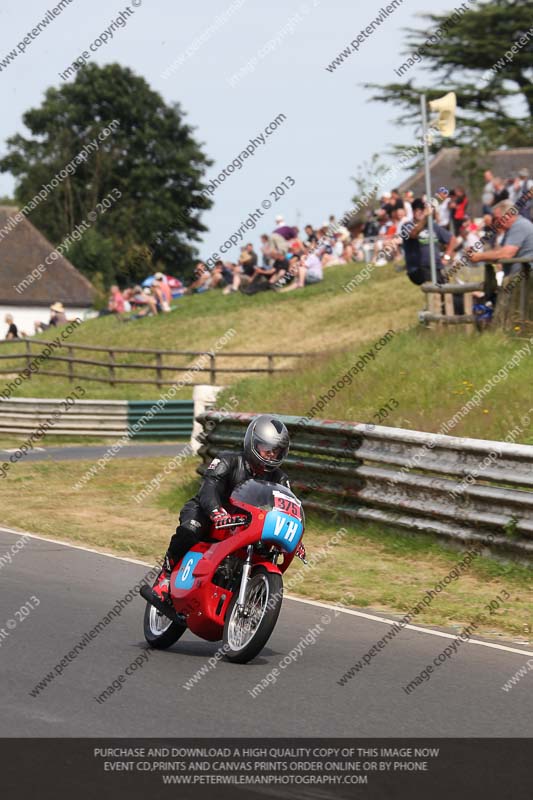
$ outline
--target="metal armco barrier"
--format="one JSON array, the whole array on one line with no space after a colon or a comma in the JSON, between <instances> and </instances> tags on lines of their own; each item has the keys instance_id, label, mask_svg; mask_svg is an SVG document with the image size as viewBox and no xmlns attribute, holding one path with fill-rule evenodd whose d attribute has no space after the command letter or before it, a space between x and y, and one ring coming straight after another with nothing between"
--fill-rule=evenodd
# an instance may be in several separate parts
<instances>
[{"instance_id":1,"label":"metal armco barrier","mask_svg":"<svg viewBox=\"0 0 533 800\"><path fill-rule=\"evenodd\" d=\"M14 398L7 400L0 399L0 434L16 433L30 435L40 424L50 419L54 412L61 410L61 415L55 419L48 433L55 435L106 437L120 437L128 434L132 439L151 438L189 438L192 432L193 418L193 400L169 401L160 408L156 406L157 401L141 401L77 400L64 411L64 401L56 399L22 398ZM134 427L151 408L154 416L146 417L137 431Z\"/></svg>"},{"instance_id":2,"label":"metal armco barrier","mask_svg":"<svg viewBox=\"0 0 533 800\"><path fill-rule=\"evenodd\" d=\"M168 401L162 408L158 409L153 417L145 422L139 431L134 438L157 438L178 436L182 438L190 438L193 425L193 414L194 406L192 400ZM132 428L134 424L139 422L143 417L154 405L154 401L129 401L128 406L128 425Z\"/></svg>"},{"instance_id":3,"label":"metal armco barrier","mask_svg":"<svg viewBox=\"0 0 533 800\"><path fill-rule=\"evenodd\" d=\"M454 437L380 426L319 420L306 421L294 416L279 416L291 433L291 450L285 465L295 491L302 497L307 508L400 527L413 531L429 532L464 544L485 544L489 551L518 555L530 559L533 555L533 446ZM222 414L212 410L197 417L204 429L200 436L203 463L198 470L201 474L212 457L222 450L236 449L241 447L244 431L254 414ZM473 484L464 480L477 470L479 474ZM480 465L491 453L493 459Z\"/></svg>"}]
</instances>

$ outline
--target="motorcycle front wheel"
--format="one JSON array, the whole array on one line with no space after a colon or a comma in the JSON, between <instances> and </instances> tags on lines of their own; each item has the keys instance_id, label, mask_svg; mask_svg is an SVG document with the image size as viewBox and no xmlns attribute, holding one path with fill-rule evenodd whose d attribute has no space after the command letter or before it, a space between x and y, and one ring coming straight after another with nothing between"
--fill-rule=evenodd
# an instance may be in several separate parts
<instances>
[{"instance_id":1,"label":"motorcycle front wheel","mask_svg":"<svg viewBox=\"0 0 533 800\"><path fill-rule=\"evenodd\" d=\"M283 582L280 574L269 572L260 566L253 574L248 582L243 609L238 609L238 590L234 595L229 605L225 621L223 639L226 660L236 663L247 663L258 655L272 634L280 612L283 596Z\"/></svg>"},{"instance_id":2,"label":"motorcycle front wheel","mask_svg":"<svg viewBox=\"0 0 533 800\"><path fill-rule=\"evenodd\" d=\"M174 644L186 631L186 625L177 622L173 622L158 611L155 607L148 603L146 603L144 618L144 635L147 642L152 647L158 649L166 649Z\"/></svg>"}]
</instances>

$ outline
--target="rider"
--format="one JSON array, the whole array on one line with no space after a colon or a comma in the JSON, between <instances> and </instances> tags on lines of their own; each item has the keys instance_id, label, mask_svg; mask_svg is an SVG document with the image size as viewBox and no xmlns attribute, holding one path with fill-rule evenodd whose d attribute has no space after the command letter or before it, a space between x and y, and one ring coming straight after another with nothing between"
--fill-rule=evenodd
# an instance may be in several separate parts
<instances>
[{"instance_id":1,"label":"rider","mask_svg":"<svg viewBox=\"0 0 533 800\"><path fill-rule=\"evenodd\" d=\"M289 487L289 480L280 467L289 450L290 438L286 426L273 416L264 414L257 417L249 425L245 433L243 449L239 452L222 452L212 460L205 472L201 486L196 496L185 504L180 513L179 525L171 539L163 564L162 570L152 589L161 600L168 600L170 592L170 578L173 568L194 545L210 532L211 523L224 524L231 521L231 515L225 508L234 489L237 485L251 478L273 482Z\"/></svg>"}]
</instances>

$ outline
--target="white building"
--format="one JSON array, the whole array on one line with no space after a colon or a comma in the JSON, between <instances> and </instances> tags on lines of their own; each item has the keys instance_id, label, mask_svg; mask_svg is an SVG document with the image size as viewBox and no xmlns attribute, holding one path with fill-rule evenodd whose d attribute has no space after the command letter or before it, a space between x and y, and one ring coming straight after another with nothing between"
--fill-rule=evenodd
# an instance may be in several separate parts
<instances>
[{"instance_id":1,"label":"white building","mask_svg":"<svg viewBox=\"0 0 533 800\"><path fill-rule=\"evenodd\" d=\"M6 314L11 314L19 331L30 335L34 334L34 321L48 322L50 317L50 305L60 301L64 306L68 320L83 316L92 305L94 290L90 282L34 227L30 221L13 206L0 206L0 340L5 337L7 326L4 320Z\"/></svg>"}]
</instances>

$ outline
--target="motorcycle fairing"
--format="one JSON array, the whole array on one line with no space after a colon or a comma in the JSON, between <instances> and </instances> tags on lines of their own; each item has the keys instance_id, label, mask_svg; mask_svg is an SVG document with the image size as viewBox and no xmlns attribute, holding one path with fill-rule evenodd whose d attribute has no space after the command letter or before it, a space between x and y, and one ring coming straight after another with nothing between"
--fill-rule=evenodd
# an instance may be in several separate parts
<instances>
[{"instance_id":1,"label":"motorcycle fairing","mask_svg":"<svg viewBox=\"0 0 533 800\"><path fill-rule=\"evenodd\" d=\"M291 553L295 550L303 534L303 528L301 520L277 508L268 512L265 519L262 532L261 539L265 544L274 544L278 546L284 551Z\"/></svg>"}]
</instances>

